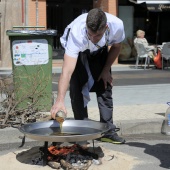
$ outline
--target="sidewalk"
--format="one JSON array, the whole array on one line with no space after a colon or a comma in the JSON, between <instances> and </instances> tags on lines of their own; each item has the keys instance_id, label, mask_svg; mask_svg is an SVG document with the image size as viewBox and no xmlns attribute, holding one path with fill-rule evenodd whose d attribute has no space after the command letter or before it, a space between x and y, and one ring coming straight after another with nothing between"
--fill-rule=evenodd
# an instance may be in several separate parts
<instances>
[{"instance_id":1,"label":"sidewalk","mask_svg":"<svg viewBox=\"0 0 170 170\"><path fill-rule=\"evenodd\" d=\"M114 87L113 92L114 109L113 114L114 123L121 129L119 134L124 135L132 134L153 133L160 133L161 129L162 123L164 119L165 112L168 107L166 103L168 101L170 92L169 85L163 84L165 85L152 85L152 87L149 85L121 87L120 86ZM99 121L99 113L96 100L96 97L94 93L90 93L91 99L88 106L89 115L89 119L95 120ZM66 104L68 111L68 117L73 117L73 114L69 100L69 95L67 91L66 100ZM161 93L165 95L161 96Z\"/></svg>"},{"instance_id":2,"label":"sidewalk","mask_svg":"<svg viewBox=\"0 0 170 170\"><path fill-rule=\"evenodd\" d=\"M170 100L169 93L170 95L170 81L166 79L170 79L170 73L169 75L170 70L156 70L156 73L150 75L153 79L147 85L147 79L142 79L145 81L145 85L129 85L113 86L113 94L114 108L113 115L114 123L121 129L119 134L124 135L134 134L151 133L161 133L162 123L165 117L165 113L168 106L166 103ZM139 81L134 79L140 76L135 74L137 72L148 72L152 71L152 68L145 70L142 68L135 69L133 65L123 65L120 64L112 66L112 74L120 72L127 72L127 75L115 75L115 81L122 81L128 77L130 81L137 81ZM99 121L99 113L97 105L95 93L90 93L91 100L88 105L89 119L95 120ZM68 116L72 118L73 114L70 103L69 92L67 92L65 101L68 111ZM53 72L60 73L61 71L60 65L62 65L62 61L57 67L53 68ZM128 76L128 71L134 71L134 74L129 75ZM150 74L146 75L141 75L141 78L146 78ZM135 84L139 84L138 82Z\"/></svg>"}]
</instances>

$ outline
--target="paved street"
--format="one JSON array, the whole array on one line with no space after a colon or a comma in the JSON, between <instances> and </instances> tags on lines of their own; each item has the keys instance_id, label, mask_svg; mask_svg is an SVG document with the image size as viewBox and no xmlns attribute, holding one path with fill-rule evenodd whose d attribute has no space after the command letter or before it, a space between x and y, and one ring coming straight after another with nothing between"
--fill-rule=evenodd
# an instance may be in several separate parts
<instances>
[{"instance_id":1,"label":"paved street","mask_svg":"<svg viewBox=\"0 0 170 170\"><path fill-rule=\"evenodd\" d=\"M170 151L170 136L167 136L159 134L143 134L139 135L133 135L125 136L126 140L127 138L127 143L124 145L115 145L103 143L101 144L108 149L125 153L134 157L135 157L135 159L139 161L139 164L134 167L133 170L152 170L150 169L157 170L170 169L170 157L169 159Z\"/></svg>"},{"instance_id":2,"label":"paved street","mask_svg":"<svg viewBox=\"0 0 170 170\"><path fill-rule=\"evenodd\" d=\"M114 81L113 93L114 109L113 113L114 123L121 128L120 134L129 134L152 133L160 133L161 131L162 123L165 117L165 112L168 107L167 102L169 101L170 87L169 89L170 81L170 69L160 70L153 67L145 70L142 68L135 69L133 65L112 65L112 74ZM99 113L97 105L95 93L90 93L91 100L88 105L89 118L93 120L99 120ZM68 113L68 117L73 117L73 113L71 107L70 101L69 92L67 92L65 102L67 107ZM59 72L62 70L54 70L53 81L53 90L56 91L57 89L57 83Z\"/></svg>"},{"instance_id":3,"label":"paved street","mask_svg":"<svg viewBox=\"0 0 170 170\"><path fill-rule=\"evenodd\" d=\"M134 69L134 66L129 66L123 67L113 66L112 69L112 73L114 86L120 86L139 85L143 85L162 84L170 84L170 69L163 70L155 69L146 69L148 70L138 69L139 70ZM56 91L57 89L57 83L59 75L61 71L60 69L54 71L57 72L53 74L53 91Z\"/></svg>"},{"instance_id":4,"label":"paved street","mask_svg":"<svg viewBox=\"0 0 170 170\"><path fill-rule=\"evenodd\" d=\"M112 69L112 73L114 80L113 94L114 104L114 114L113 112L114 123L121 129L118 135L122 135L126 139L127 143L124 145L115 145L108 143L102 143L95 140L95 146L102 146L105 148L127 154L127 155L131 156L140 163L133 168L133 170L148 170L152 169L157 170L170 168L169 158L170 152L170 136L165 135L161 134L162 123L165 118L165 113L168 106L166 103L169 101L170 87L169 89L170 81L170 69L162 70L158 70L150 68L146 70L140 69L136 70L133 66L113 66ZM1 140L0 141L0 154L3 155L13 151L19 150L23 148L18 149L18 147L21 143L21 139L19 139L19 136L24 136L17 129L7 128L5 129L0 129ZM99 114L97 106L95 94L91 93L91 100L88 107L89 113L89 119L95 120L99 120ZM53 68L53 92L56 93L58 76L61 71L61 67ZM30 148L34 146L42 146L43 142L38 141L34 141L30 139L26 138L26 142L24 148ZM68 119L72 119L73 115L70 103L69 92L67 92L65 101L68 111Z\"/></svg>"}]
</instances>

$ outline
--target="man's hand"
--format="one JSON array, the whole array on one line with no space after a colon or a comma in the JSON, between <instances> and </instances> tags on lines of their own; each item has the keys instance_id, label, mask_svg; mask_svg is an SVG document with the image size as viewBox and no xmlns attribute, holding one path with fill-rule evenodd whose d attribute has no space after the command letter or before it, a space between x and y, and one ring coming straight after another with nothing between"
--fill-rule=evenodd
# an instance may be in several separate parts
<instances>
[{"instance_id":1,"label":"man's hand","mask_svg":"<svg viewBox=\"0 0 170 170\"><path fill-rule=\"evenodd\" d=\"M65 107L64 102L56 102L52 107L50 113L51 111L51 116L54 120L55 119L56 113L61 110L62 111L67 115L67 111Z\"/></svg>"},{"instance_id":2,"label":"man's hand","mask_svg":"<svg viewBox=\"0 0 170 170\"><path fill-rule=\"evenodd\" d=\"M109 83L112 87L113 85L113 79L110 73L111 72L104 69L103 70L98 79L98 82L101 78L102 79L104 83L105 89L107 88L107 83Z\"/></svg>"},{"instance_id":3,"label":"man's hand","mask_svg":"<svg viewBox=\"0 0 170 170\"><path fill-rule=\"evenodd\" d=\"M98 82L101 78L103 80L105 88L107 88L107 83L109 83L112 87L113 85L113 79L110 73L110 70L112 65L116 59L119 54L121 47L121 43L117 43L115 44L114 44L110 47L106 62L104 67L98 79Z\"/></svg>"}]
</instances>

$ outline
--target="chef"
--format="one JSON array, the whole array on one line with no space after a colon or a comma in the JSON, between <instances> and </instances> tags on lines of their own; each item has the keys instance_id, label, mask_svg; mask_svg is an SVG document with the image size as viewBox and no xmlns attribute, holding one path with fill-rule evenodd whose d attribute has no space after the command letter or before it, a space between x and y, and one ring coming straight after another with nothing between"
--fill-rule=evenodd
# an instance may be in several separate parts
<instances>
[{"instance_id":1,"label":"chef","mask_svg":"<svg viewBox=\"0 0 170 170\"><path fill-rule=\"evenodd\" d=\"M84 120L88 119L88 114L87 105L90 100L89 92L95 92L96 94L99 110L100 117L100 121L108 124L111 130L100 139L100 140L104 142L110 142L116 144L120 144L125 143L125 139L117 135L116 131L117 129L113 122L113 106L112 91L113 81L111 73L111 67L114 62L119 54L121 47L121 43L125 37L123 21L115 16L105 12L98 8L96 8L91 10L87 13L83 14L78 17L66 27L63 35L60 40L62 45L65 49L64 59L62 68L62 72L59 79L58 92L55 104L51 107L51 115L55 120L55 115L58 111L63 110L67 115L67 112L64 101L67 90L70 82L70 95L72 108L75 120ZM111 48L108 51L108 46Z\"/></svg>"}]
</instances>

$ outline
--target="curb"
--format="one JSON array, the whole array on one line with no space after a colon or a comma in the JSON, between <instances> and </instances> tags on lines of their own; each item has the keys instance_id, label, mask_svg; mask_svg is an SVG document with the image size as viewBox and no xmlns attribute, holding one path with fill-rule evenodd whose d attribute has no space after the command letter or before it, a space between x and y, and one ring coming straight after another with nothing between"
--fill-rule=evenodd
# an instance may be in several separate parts
<instances>
[{"instance_id":1,"label":"curb","mask_svg":"<svg viewBox=\"0 0 170 170\"><path fill-rule=\"evenodd\" d=\"M120 131L117 133L120 135L125 135L142 134L157 133L161 133L161 130L163 122L164 119L162 118L163 119L159 118L155 118L157 119L147 119L131 120L127 120L115 121L116 126L120 128Z\"/></svg>"}]
</instances>

